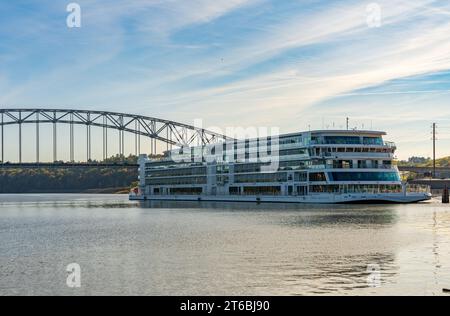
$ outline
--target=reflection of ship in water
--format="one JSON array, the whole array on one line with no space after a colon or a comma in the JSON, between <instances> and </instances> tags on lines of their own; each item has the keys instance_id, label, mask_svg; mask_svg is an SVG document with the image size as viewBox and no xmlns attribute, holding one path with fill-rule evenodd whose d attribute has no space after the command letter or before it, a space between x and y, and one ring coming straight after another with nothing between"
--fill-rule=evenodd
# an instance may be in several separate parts
<instances>
[{"instance_id":1,"label":"reflection of ship in water","mask_svg":"<svg viewBox=\"0 0 450 316\"><path fill-rule=\"evenodd\" d=\"M216 222L210 223L211 229L219 234L226 227L238 221L245 227L245 232L235 232L243 239L242 244L251 241L252 249L246 247L238 261L244 261L248 271L240 271L246 275L250 273L259 281L247 285L258 293L269 285L279 288L280 294L340 294L360 290L377 293L378 287L392 282L398 272L398 264L396 260L396 224L398 220L394 205L311 205L267 204L251 205L247 203L199 202L188 202L148 201L143 205L154 208L167 208L167 212L214 213ZM375 282L371 284L367 279L375 272Z\"/></svg>"},{"instance_id":2,"label":"reflection of ship in water","mask_svg":"<svg viewBox=\"0 0 450 316\"><path fill-rule=\"evenodd\" d=\"M368 288L366 289L381 287L390 282L391 279L396 276L398 269L395 263L395 257L393 253L368 253L343 256L338 256L331 254L324 254L313 257L306 258L301 264L305 267L301 269L292 269L292 276L289 281L297 286L298 292L292 294L337 294L350 293L354 290Z\"/></svg>"},{"instance_id":3,"label":"reflection of ship in water","mask_svg":"<svg viewBox=\"0 0 450 316\"><path fill-rule=\"evenodd\" d=\"M268 211L266 212L275 211L285 212L287 216L279 216L280 224L291 226L300 225L306 223L309 225L332 225L337 224L342 225L347 223L354 225L358 224L365 225L391 225L396 223L396 214L393 210L396 205L346 205L342 204L330 205L314 205L277 203L263 204L235 203L207 201L200 202L196 201L169 201L147 200L140 202L140 207L145 208L172 209L206 209L210 211L218 210L219 211L227 210L234 211ZM291 216L287 217L288 211L292 211Z\"/></svg>"}]
</instances>

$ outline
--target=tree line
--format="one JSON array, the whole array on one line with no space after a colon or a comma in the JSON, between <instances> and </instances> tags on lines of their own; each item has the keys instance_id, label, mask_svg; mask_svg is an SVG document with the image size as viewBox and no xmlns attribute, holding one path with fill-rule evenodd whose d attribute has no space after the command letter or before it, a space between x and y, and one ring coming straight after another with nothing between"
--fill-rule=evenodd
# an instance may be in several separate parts
<instances>
[{"instance_id":1,"label":"tree line","mask_svg":"<svg viewBox=\"0 0 450 316\"><path fill-rule=\"evenodd\" d=\"M82 192L94 189L119 188L130 187L137 179L137 170L132 168L107 168L86 167L82 168L20 168L14 169L4 168L0 168L0 193L32 193L53 192L57 193L61 192Z\"/></svg>"},{"instance_id":2,"label":"tree line","mask_svg":"<svg viewBox=\"0 0 450 316\"><path fill-rule=\"evenodd\" d=\"M114 188L119 189L129 188L137 184L137 170L134 168L122 168L116 167L112 168L104 167L85 167L63 168L52 167L22 168L0 168L0 193L44 193L49 192L56 193L79 192L85 192L89 190L97 190ZM126 157L117 155L106 159L102 162L109 163L124 163L132 164L137 162L137 157L133 155Z\"/></svg>"}]
</instances>

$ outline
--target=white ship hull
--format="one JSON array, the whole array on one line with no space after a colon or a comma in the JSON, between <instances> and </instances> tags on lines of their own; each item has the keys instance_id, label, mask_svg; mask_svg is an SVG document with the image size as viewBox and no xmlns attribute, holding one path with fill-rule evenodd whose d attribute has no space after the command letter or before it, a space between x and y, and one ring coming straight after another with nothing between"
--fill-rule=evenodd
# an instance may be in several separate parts
<instances>
[{"instance_id":1,"label":"white ship hull","mask_svg":"<svg viewBox=\"0 0 450 316\"><path fill-rule=\"evenodd\" d=\"M249 195L245 196L209 195L152 195L146 196L136 195L130 196L130 200L143 200L166 201L211 201L234 202L278 203L298 203L321 204L352 203L414 203L431 199L431 194L427 193L420 193L402 194L397 194L331 194L300 196L262 196Z\"/></svg>"}]
</instances>

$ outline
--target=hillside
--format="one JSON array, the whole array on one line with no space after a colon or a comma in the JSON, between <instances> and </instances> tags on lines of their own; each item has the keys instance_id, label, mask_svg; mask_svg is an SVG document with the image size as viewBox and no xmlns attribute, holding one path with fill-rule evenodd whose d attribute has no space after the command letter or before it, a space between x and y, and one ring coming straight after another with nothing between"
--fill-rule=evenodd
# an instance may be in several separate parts
<instances>
[{"instance_id":1,"label":"hillside","mask_svg":"<svg viewBox=\"0 0 450 316\"><path fill-rule=\"evenodd\" d=\"M57 167L45 168L41 167L39 168L0 168L0 193L70 193L89 192L93 193L97 192L102 193L126 192L137 180L137 170L133 168L86 167L70 168L55 168ZM122 157L117 155L102 161L110 163L119 162L136 163L138 157L131 155L127 157Z\"/></svg>"},{"instance_id":2,"label":"hillside","mask_svg":"<svg viewBox=\"0 0 450 316\"><path fill-rule=\"evenodd\" d=\"M408 161L402 160L404 161L399 161L396 163L400 166L404 166L406 165L410 166L425 167L432 167L433 165L433 160L430 158L414 159L410 158ZM446 156L448 157L444 157L436 159L436 166L439 167L449 167L450 165L450 156Z\"/></svg>"},{"instance_id":3,"label":"hillside","mask_svg":"<svg viewBox=\"0 0 450 316\"><path fill-rule=\"evenodd\" d=\"M130 187L133 182L137 180L137 173L136 169L118 168L41 168L31 169L27 168L19 169L0 168L0 193L56 193L83 192L104 189L110 189L109 193L122 189L125 187Z\"/></svg>"}]
</instances>

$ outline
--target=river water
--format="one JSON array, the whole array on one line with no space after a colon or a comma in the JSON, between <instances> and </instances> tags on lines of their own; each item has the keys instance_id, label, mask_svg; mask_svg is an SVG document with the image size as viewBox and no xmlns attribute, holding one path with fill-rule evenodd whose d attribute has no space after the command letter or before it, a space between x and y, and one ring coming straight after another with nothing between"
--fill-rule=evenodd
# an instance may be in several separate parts
<instances>
[{"instance_id":1,"label":"river water","mask_svg":"<svg viewBox=\"0 0 450 316\"><path fill-rule=\"evenodd\" d=\"M450 287L450 206L434 201L419 204L401 205L296 205L187 202L183 203L166 202L141 204L128 201L125 195L30 194L26 195L0 195L0 295L42 295L46 294L65 295L351 295L446 295L441 289ZM68 287L67 280L72 274L65 269L71 262L79 265L81 273L76 275L80 287Z\"/></svg>"}]
</instances>

